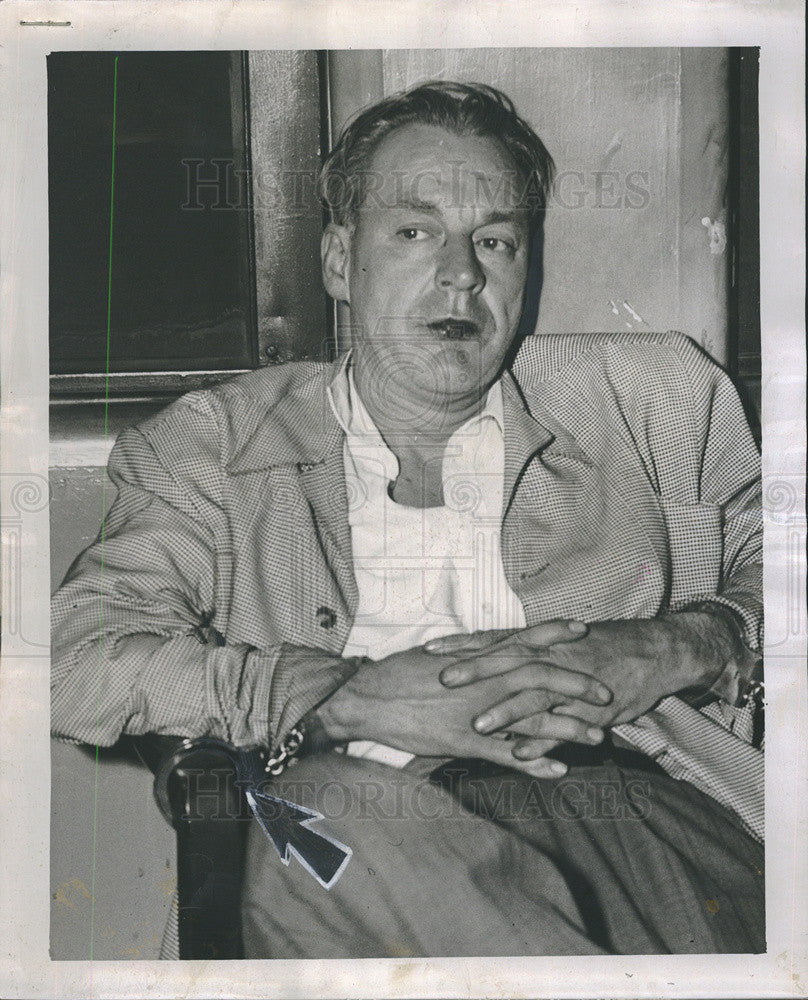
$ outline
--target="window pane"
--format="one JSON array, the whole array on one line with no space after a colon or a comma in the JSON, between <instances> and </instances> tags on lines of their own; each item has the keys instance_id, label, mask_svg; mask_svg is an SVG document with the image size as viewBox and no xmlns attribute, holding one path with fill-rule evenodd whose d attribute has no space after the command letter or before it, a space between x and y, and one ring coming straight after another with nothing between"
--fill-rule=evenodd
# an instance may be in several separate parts
<instances>
[{"instance_id":1,"label":"window pane","mask_svg":"<svg viewBox=\"0 0 808 1000\"><path fill-rule=\"evenodd\" d=\"M256 355L246 174L246 142L239 54L200 52L121 53L118 58L114 194L112 234L109 371L124 372L235 369L255 366ZM55 53L48 57L50 228L50 332L52 373L106 372L114 67L115 53Z\"/></svg>"}]
</instances>

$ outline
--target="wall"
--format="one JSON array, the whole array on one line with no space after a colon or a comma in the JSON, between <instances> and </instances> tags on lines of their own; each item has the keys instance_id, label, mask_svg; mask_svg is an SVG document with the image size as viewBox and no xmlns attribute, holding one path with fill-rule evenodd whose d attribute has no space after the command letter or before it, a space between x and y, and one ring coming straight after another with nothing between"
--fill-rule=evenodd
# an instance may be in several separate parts
<instances>
[{"instance_id":1,"label":"wall","mask_svg":"<svg viewBox=\"0 0 808 1000\"><path fill-rule=\"evenodd\" d=\"M176 877L174 835L152 800L151 774L139 763L119 752L101 751L97 762L93 749L51 741L51 952L53 959L85 959L91 954L98 960L157 958ZM109 447L120 428L144 417L156 404L126 404L112 407L106 441L102 404L52 406L50 492L52 590L58 586L76 555L96 538L103 513L113 501L116 493L103 468Z\"/></svg>"}]
</instances>

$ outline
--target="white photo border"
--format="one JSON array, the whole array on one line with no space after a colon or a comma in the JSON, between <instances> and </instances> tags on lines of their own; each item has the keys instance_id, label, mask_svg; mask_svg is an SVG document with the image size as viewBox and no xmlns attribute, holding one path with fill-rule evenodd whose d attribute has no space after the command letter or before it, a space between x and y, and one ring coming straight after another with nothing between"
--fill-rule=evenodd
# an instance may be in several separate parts
<instances>
[{"instance_id":1,"label":"white photo border","mask_svg":"<svg viewBox=\"0 0 808 1000\"><path fill-rule=\"evenodd\" d=\"M2 378L0 497L3 519L3 657L0 681L0 995L6 997L694 997L789 997L808 990L805 615L805 458L804 21L800 0L648 0L640 4L601 0L582 4L540 0L425 2L421 0L159 0L8 0L0 5L0 154L0 367ZM317 961L167 962L53 962L49 957L49 805L50 785L48 611L49 584L48 463L48 256L46 55L56 50L442 48L489 46L760 46L761 284L766 616L795 624L775 650L767 650L767 954L751 955ZM8 552L16 545L21 576L10 578Z\"/></svg>"}]
</instances>

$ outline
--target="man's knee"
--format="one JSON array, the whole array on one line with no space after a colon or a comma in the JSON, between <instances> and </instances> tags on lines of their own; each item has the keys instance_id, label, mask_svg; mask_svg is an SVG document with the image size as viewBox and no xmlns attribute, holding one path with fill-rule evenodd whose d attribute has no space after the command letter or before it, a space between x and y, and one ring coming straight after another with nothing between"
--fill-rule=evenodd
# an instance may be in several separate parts
<instances>
[{"instance_id":1,"label":"man's knee","mask_svg":"<svg viewBox=\"0 0 808 1000\"><path fill-rule=\"evenodd\" d=\"M502 853L505 834L495 826L467 811L459 800L424 777L374 762L332 753L305 758L267 786L266 793L313 811L319 818L307 825L311 831L336 840L350 849L354 855L343 879L360 868L402 872L410 865L429 865L430 859L443 865L461 862L465 868L471 861L468 855L468 842L476 844L476 851L492 864ZM286 879L273 844L255 828L250 842L249 863L255 874L267 865L275 873L269 877Z\"/></svg>"},{"instance_id":2,"label":"man's knee","mask_svg":"<svg viewBox=\"0 0 808 1000\"><path fill-rule=\"evenodd\" d=\"M373 762L334 753L327 753L306 758L288 769L284 774L267 785L265 792L314 811L324 820L338 823L360 821L390 821L404 818L412 811L411 804L421 797L417 788L425 782L400 771Z\"/></svg>"}]
</instances>

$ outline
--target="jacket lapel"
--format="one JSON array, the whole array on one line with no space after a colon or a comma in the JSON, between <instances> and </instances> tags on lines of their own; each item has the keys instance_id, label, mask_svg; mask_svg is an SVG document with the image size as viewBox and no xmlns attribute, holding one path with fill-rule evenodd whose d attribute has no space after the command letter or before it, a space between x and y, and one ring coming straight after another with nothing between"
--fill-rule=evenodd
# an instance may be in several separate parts
<instances>
[{"instance_id":1,"label":"jacket lapel","mask_svg":"<svg viewBox=\"0 0 808 1000\"><path fill-rule=\"evenodd\" d=\"M508 512L517 486L530 461L553 440L553 433L533 417L526 404L519 387L510 372L506 371L502 377L502 389L504 428L504 459L503 514Z\"/></svg>"},{"instance_id":2,"label":"jacket lapel","mask_svg":"<svg viewBox=\"0 0 808 1000\"><path fill-rule=\"evenodd\" d=\"M289 382L278 390L274 397L256 411L254 405L247 412L236 411L233 418L234 432L240 432L226 465L228 473L235 475L268 469L276 466L317 463L341 448L343 433L334 416L326 391L342 362L338 362L315 368L309 376L301 374L295 365Z\"/></svg>"},{"instance_id":3,"label":"jacket lapel","mask_svg":"<svg viewBox=\"0 0 808 1000\"><path fill-rule=\"evenodd\" d=\"M504 379L505 447L505 492L503 498L502 559L507 580L521 600L529 623L563 614L591 620L653 613L664 589L664 576L657 547L652 544L643 523L656 512L652 500L648 510L626 504L623 486L615 483L610 469L593 463L570 432L535 399L529 408L511 376Z\"/></svg>"},{"instance_id":4,"label":"jacket lapel","mask_svg":"<svg viewBox=\"0 0 808 1000\"><path fill-rule=\"evenodd\" d=\"M541 573L564 550L572 544L591 546L597 534L598 511L582 501L597 492L595 471L577 446L566 436L565 447L558 441L552 418L543 413L540 421L530 411L514 381L503 379L503 402L505 421L505 443L503 513L503 563L508 581L516 592L524 591L526 584Z\"/></svg>"}]
</instances>

